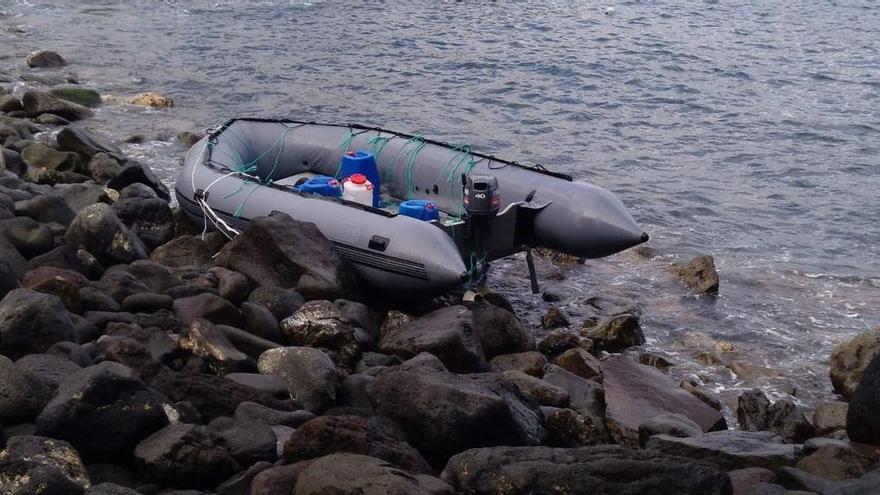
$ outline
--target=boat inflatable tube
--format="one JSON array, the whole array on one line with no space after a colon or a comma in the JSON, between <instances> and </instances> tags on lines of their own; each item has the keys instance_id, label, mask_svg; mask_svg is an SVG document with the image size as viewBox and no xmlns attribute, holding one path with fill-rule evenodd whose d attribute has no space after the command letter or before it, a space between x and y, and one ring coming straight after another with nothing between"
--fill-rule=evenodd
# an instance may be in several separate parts
<instances>
[{"instance_id":1,"label":"boat inflatable tube","mask_svg":"<svg viewBox=\"0 0 880 495\"><path fill-rule=\"evenodd\" d=\"M486 247L478 261L486 262L533 247L545 247L582 258L604 257L644 242L649 239L616 197L607 190L564 175L475 152L469 146L453 145L377 128L354 125L321 124L286 120L233 119L213 130L189 150L175 188L176 196L185 212L200 223L204 219L231 235L241 231L249 220L279 210L301 221L313 222L355 266L366 282L381 290L413 297L440 293L472 280L475 248L472 239L486 237ZM296 183L315 176L338 177L346 156L354 150L368 150L388 208L375 208L295 189ZM488 235L472 236L463 199L464 179L472 174L496 177L500 196L500 211L490 224ZM437 219L426 222L398 212L392 206L407 200L429 200L440 211Z\"/></svg>"}]
</instances>

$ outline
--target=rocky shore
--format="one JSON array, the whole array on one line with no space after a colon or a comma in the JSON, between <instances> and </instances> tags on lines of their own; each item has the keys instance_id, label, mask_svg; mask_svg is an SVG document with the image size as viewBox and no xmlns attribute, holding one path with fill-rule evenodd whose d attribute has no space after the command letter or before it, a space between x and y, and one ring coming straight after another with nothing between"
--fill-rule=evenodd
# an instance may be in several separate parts
<instances>
[{"instance_id":1,"label":"rocky shore","mask_svg":"<svg viewBox=\"0 0 880 495\"><path fill-rule=\"evenodd\" d=\"M233 241L190 222L171 206L169 191L146 164L127 158L115 142L87 128L92 109L107 100L90 88L69 82L62 55L39 51L23 61L21 74L0 76L0 482L0 494L351 494L554 493L695 494L878 493L880 472L880 327L834 349L830 379L839 396L807 412L785 398L773 402L758 388L740 395L735 405L736 428L725 420L725 404L699 379L673 380L666 372L672 364L662 356L639 351L645 340L636 313L612 310L573 330L563 312L551 309L541 320L548 333L537 340L501 296L469 304L437 300L402 309L375 299L316 227L279 214L255 220ZM720 285L711 257L701 257L674 270L691 290L710 298ZM170 107L170 99L152 93L125 101L158 107ZM706 358L723 360L730 350L719 342ZM23 91L7 94L14 81L30 83Z\"/></svg>"}]
</instances>

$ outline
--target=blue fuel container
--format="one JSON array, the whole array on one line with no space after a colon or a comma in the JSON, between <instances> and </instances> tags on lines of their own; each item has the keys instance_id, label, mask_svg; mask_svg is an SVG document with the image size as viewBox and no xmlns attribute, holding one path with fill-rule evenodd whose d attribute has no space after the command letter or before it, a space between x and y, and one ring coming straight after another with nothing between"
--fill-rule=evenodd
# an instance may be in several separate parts
<instances>
[{"instance_id":1,"label":"blue fuel container","mask_svg":"<svg viewBox=\"0 0 880 495\"><path fill-rule=\"evenodd\" d=\"M342 159L337 177L341 180L354 174L364 174L373 186L373 207L378 207L381 201L380 190L380 181L376 161L374 156L370 151L361 150L359 151L350 151L345 154Z\"/></svg>"},{"instance_id":2,"label":"blue fuel container","mask_svg":"<svg viewBox=\"0 0 880 495\"><path fill-rule=\"evenodd\" d=\"M314 176L298 186L301 191L328 197L342 197L342 185L336 178L327 176Z\"/></svg>"},{"instance_id":3,"label":"blue fuel container","mask_svg":"<svg viewBox=\"0 0 880 495\"><path fill-rule=\"evenodd\" d=\"M407 200L399 204L399 213L411 217L421 220L426 221L436 220L439 219L439 211L437 207L433 202L426 200Z\"/></svg>"}]
</instances>

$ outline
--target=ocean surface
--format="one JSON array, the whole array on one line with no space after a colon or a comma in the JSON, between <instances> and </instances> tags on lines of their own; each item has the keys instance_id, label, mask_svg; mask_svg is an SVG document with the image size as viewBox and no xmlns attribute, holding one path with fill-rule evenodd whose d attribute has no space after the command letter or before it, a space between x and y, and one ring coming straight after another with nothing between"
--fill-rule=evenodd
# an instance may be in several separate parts
<instances>
[{"instance_id":1,"label":"ocean surface","mask_svg":"<svg viewBox=\"0 0 880 495\"><path fill-rule=\"evenodd\" d=\"M186 151L173 137L180 130L202 130L233 116L280 117L380 125L473 146L479 150L573 174L617 193L651 237L652 255L629 253L560 269L539 262L543 289L562 295L561 307L576 328L589 316L628 308L640 313L649 348L675 362L674 377L695 373L730 402L741 389L758 386L778 397L786 394L807 405L832 397L826 368L833 345L880 323L880 5L875 0L705 0L496 2L188 1L77 1L0 0L0 70L15 69L31 49L46 48L62 52L79 79L111 96L154 90L174 98L173 110L149 110L106 104L88 124L118 139L141 133L148 140L125 150L147 161L171 183ZM529 292L524 260L516 256L493 266L492 287L513 300L520 315L540 335L540 317L550 305ZM720 296L713 300L691 296L667 268L703 252L714 256L721 278Z\"/></svg>"}]
</instances>

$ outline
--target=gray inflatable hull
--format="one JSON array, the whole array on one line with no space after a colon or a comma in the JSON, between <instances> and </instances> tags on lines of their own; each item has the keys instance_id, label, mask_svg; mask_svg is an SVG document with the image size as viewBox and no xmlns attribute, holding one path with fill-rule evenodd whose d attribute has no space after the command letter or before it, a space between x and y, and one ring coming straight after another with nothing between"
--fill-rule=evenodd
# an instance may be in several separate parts
<instances>
[{"instance_id":1,"label":"gray inflatable hull","mask_svg":"<svg viewBox=\"0 0 880 495\"><path fill-rule=\"evenodd\" d=\"M447 145L381 129L352 126L236 118L190 148L176 186L177 199L189 216L201 222L208 206L211 223L219 219L241 231L249 220L279 210L298 220L312 222L351 260L367 282L378 288L403 295L418 296L441 292L461 284L469 277L465 244L455 229L337 200L294 192L276 182L303 172L334 176L346 150L372 150L376 156L383 191L397 198L431 200L447 215L462 216L462 174L485 174L497 177L503 213L522 205L527 198L541 204L528 217L528 226L510 226L520 231L496 238L492 259L530 247L542 246L587 259L610 255L647 240L647 235L639 228L620 201L607 190L563 176L478 154L465 147ZM522 218L507 223L524 223Z\"/></svg>"}]
</instances>

